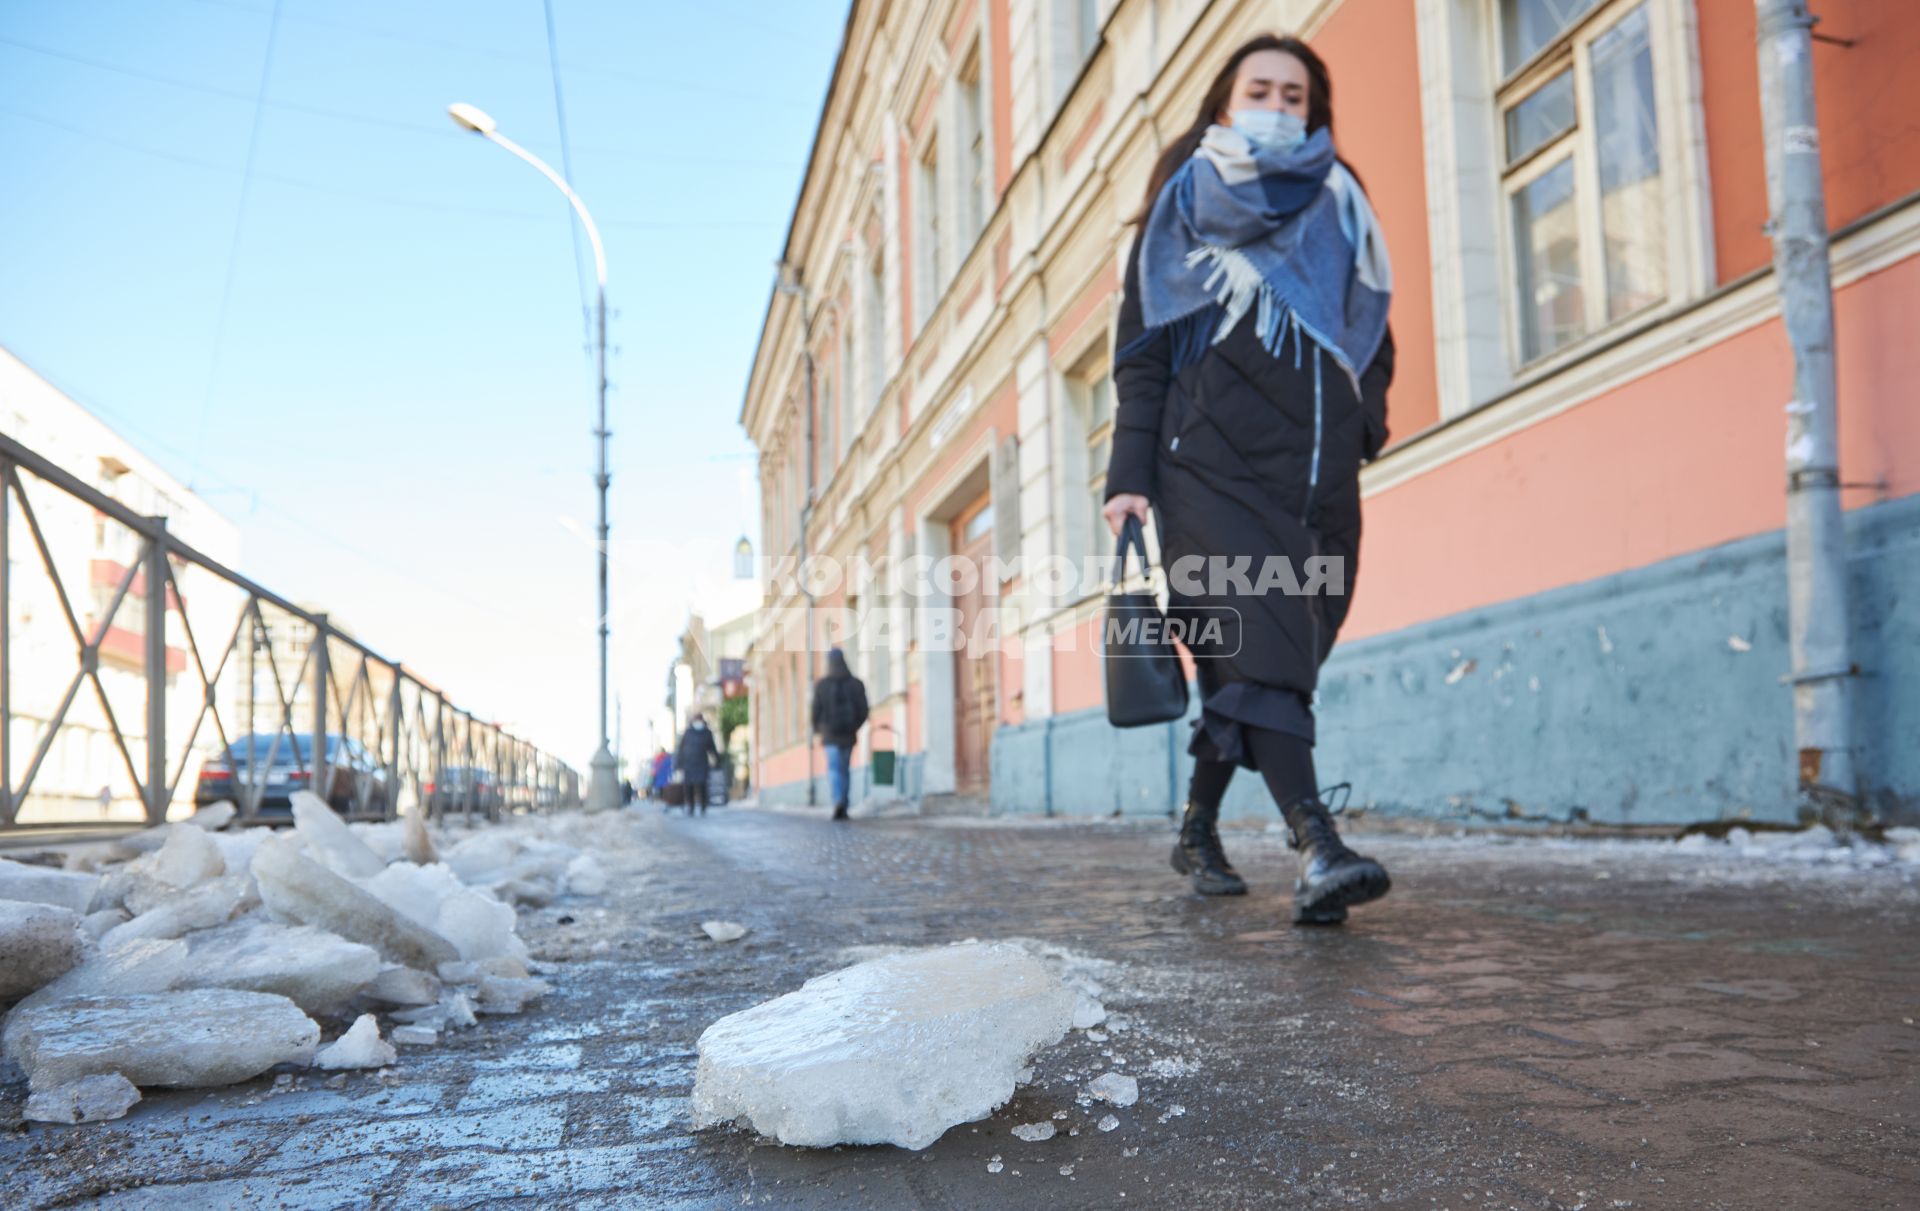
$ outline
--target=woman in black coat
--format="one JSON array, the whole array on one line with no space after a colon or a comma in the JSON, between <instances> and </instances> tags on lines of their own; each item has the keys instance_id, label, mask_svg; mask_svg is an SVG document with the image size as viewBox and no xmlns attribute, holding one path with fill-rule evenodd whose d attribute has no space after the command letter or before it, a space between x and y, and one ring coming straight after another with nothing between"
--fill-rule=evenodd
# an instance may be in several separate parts
<instances>
[{"instance_id":1,"label":"woman in black coat","mask_svg":"<svg viewBox=\"0 0 1920 1211\"><path fill-rule=\"evenodd\" d=\"M1128 267L1113 366L1118 401L1104 515L1117 533L1127 517L1155 515L1170 591L1170 614L1204 637L1206 619L1225 624L1218 639L1191 643L1203 707L1189 748L1196 762L1173 864L1205 894L1242 894L1247 888L1224 854L1216 826L1220 802L1236 766L1258 770L1281 809L1300 859L1295 922L1338 923L1356 905L1387 894L1387 871L1342 843L1314 777L1312 693L1351 599L1360 534L1358 470L1387 440L1385 391L1392 375L1393 347L1385 322L1391 281L1383 240L1362 188L1333 150L1329 79L1324 63L1304 42L1268 35L1239 47L1213 83L1194 126L1168 148L1156 167Z\"/></svg>"}]
</instances>

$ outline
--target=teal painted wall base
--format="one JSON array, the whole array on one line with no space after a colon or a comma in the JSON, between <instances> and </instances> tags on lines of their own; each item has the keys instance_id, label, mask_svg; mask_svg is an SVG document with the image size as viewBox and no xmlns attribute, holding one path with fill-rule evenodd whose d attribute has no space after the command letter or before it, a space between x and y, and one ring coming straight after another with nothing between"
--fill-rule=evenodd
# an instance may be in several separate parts
<instances>
[{"instance_id":1,"label":"teal painted wall base","mask_svg":"<svg viewBox=\"0 0 1920 1211\"><path fill-rule=\"evenodd\" d=\"M1775 532L1600 579L1340 645L1322 672L1316 757L1322 783L1352 782L1354 804L1389 814L1471 822L1580 822L1663 825L1732 817L1794 821L1791 694L1781 680L1789 669L1784 532ZM1856 647L1855 724L1866 796L1885 820L1920 820L1920 495L1850 511L1847 531ZM1178 808L1191 767L1185 722L1119 731L1095 708L999 728L992 744L991 793L995 812L1087 816L1168 814ZM1242 771L1228 792L1223 815L1258 818L1275 812L1256 775ZM902 756L900 794L919 796L922 754ZM805 802L806 783L802 780L760 791L768 802ZM871 795L863 765L855 770L854 801Z\"/></svg>"},{"instance_id":2,"label":"teal painted wall base","mask_svg":"<svg viewBox=\"0 0 1920 1211\"><path fill-rule=\"evenodd\" d=\"M1322 783L1353 782L1355 803L1393 814L1472 821L1667 824L1740 816L1783 822L1795 819L1790 692L1781 681L1789 666L1783 531L1339 646L1322 673L1317 760ZM1920 817L1920 607L1920 496L1849 512L1847 526L1856 648L1856 733L1867 797L1888 820ZM1001 728L993 742L991 786L995 811L1075 815L1154 814L1178 807L1190 769L1184 723L1118 732L1094 709ZM1256 776L1242 771L1228 793L1225 816L1259 816L1274 811Z\"/></svg>"}]
</instances>

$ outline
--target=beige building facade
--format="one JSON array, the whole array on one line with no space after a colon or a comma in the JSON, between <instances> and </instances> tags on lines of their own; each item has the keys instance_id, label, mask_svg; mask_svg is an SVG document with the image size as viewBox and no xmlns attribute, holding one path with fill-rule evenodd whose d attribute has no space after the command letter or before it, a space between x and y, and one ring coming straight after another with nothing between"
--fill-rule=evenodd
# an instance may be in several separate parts
<instances>
[{"instance_id":1,"label":"beige building facade","mask_svg":"<svg viewBox=\"0 0 1920 1211\"><path fill-rule=\"evenodd\" d=\"M787 240L740 417L760 456L766 589L751 660L757 786L764 797L802 799L824 768L808 740L808 694L827 646L843 643L875 706L868 747L897 752L904 794L989 797L999 810L1164 814L1181 794L1186 728L1110 729L1093 635L1104 585L1050 570L1111 551L1097 516L1112 420L1111 338L1134 214L1157 151L1192 123L1204 88L1235 46L1260 31L1299 33L1329 62L1338 148L1363 178L1394 259L1392 441L1361 476L1366 528L1356 600L1319 684L1320 764L1328 782L1352 777L1359 802L1433 816L1656 821L1722 814L1792 818L1782 445L1792 368L1770 263L1754 4L1735 0L855 0ZM1920 348L1897 328L1920 307L1920 137L1901 116L1919 101L1920 8L1900 0L1832 4L1813 49L1837 311L1842 501L1855 539L1865 795L1891 813L1920 812L1920 756L1893 737L1915 716L1911 652L1893 615L1920 555L1920 415L1910 405ZM949 554L998 563L972 580L935 575ZM1257 810L1250 778L1226 808Z\"/></svg>"}]
</instances>

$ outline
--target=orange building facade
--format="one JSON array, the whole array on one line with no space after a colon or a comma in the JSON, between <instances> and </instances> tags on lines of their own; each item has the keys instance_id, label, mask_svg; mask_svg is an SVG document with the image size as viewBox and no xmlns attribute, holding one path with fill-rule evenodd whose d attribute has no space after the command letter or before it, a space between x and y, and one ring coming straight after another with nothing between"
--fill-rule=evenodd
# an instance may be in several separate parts
<instances>
[{"instance_id":1,"label":"orange building facade","mask_svg":"<svg viewBox=\"0 0 1920 1211\"><path fill-rule=\"evenodd\" d=\"M1377 809L1445 818L1648 823L1727 816L1786 819L1794 812L1784 558L1786 415L1793 377L1770 262L1752 0L967 0L922 4L856 2L787 244L788 287L772 296L741 419L760 451L766 554L832 575L771 576L751 667L760 794L804 800L824 761L808 743L807 690L827 643L842 643L876 706L856 767L873 744L898 754L892 790L857 776L858 793L979 796L1005 812L1161 814L1178 805L1186 767L1184 724L1120 733L1106 725L1094 632L1103 586L1036 573L1044 560L1106 554L1096 515L1111 423L1111 335L1134 212L1157 149L1190 122L1207 81L1236 44L1258 31L1300 32L1329 61L1338 145L1365 181L1394 257L1397 375L1389 397L1390 447L1362 473L1365 530L1356 600L1319 692L1321 774ZM1920 799L1920 629L1896 604L1920 593L1920 323L1920 128L1904 118L1920 104L1920 7L1900 0L1829 0L1814 53L1832 243L1842 463L1856 634L1856 728L1865 793L1885 816L1906 815ZM934 568L949 554L998 560L980 581L906 592L884 569ZM1228 811L1262 811L1253 778L1240 780ZM939 632L954 625L987 639L953 652Z\"/></svg>"}]
</instances>

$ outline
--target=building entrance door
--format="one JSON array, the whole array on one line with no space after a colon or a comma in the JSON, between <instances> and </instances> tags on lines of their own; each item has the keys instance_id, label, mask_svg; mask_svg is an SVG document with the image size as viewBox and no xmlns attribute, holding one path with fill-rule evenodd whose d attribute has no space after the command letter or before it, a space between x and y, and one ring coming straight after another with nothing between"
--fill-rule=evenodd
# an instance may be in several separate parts
<instances>
[{"instance_id":1,"label":"building entrance door","mask_svg":"<svg viewBox=\"0 0 1920 1211\"><path fill-rule=\"evenodd\" d=\"M997 718L998 633L989 617L987 626L980 625L982 612L993 607L984 581L993 535L993 511L990 495L984 494L953 520L949 548L962 567L970 566L978 572L969 591L955 594L954 605L958 613L960 648L954 655L955 789L959 795L983 795L988 791L990 743ZM970 642L977 635L983 642Z\"/></svg>"}]
</instances>

